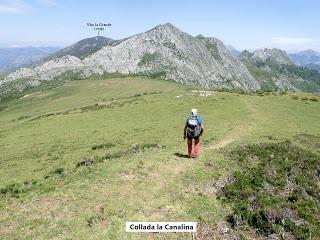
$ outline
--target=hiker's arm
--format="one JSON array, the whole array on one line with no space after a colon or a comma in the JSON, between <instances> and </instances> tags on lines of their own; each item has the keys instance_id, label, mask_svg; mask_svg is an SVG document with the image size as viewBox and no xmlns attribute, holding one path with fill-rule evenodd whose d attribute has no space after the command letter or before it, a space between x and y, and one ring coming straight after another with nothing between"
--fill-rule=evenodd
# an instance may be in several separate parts
<instances>
[{"instance_id":1,"label":"hiker's arm","mask_svg":"<svg viewBox=\"0 0 320 240\"><path fill-rule=\"evenodd\" d=\"M201 126L200 136L203 134L204 130L204 125L202 123Z\"/></svg>"},{"instance_id":2,"label":"hiker's arm","mask_svg":"<svg viewBox=\"0 0 320 240\"><path fill-rule=\"evenodd\" d=\"M186 123L184 128L183 135L184 140L186 137L187 124Z\"/></svg>"}]
</instances>

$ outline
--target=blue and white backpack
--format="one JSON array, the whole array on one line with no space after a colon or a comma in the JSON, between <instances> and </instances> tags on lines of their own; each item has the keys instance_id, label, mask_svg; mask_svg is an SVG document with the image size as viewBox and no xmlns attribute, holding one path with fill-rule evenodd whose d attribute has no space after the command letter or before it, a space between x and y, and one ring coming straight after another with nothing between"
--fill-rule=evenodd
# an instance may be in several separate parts
<instances>
[{"instance_id":1,"label":"blue and white backpack","mask_svg":"<svg viewBox=\"0 0 320 240\"><path fill-rule=\"evenodd\" d=\"M200 123L199 125L198 117L196 116L189 116L187 120L187 137L190 138L195 138L200 136L201 128Z\"/></svg>"}]
</instances>

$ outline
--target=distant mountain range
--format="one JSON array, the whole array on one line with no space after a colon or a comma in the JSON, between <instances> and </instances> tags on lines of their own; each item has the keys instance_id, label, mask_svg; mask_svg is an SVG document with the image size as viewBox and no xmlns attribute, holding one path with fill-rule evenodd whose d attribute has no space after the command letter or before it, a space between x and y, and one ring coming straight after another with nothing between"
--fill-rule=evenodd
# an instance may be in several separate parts
<instances>
[{"instance_id":1,"label":"distant mountain range","mask_svg":"<svg viewBox=\"0 0 320 240\"><path fill-rule=\"evenodd\" d=\"M302 51L294 53L288 54L289 56L296 65L303 66L307 67L307 68L316 70L320 72L320 53L313 50L304 50L306 51Z\"/></svg>"},{"instance_id":2,"label":"distant mountain range","mask_svg":"<svg viewBox=\"0 0 320 240\"><path fill-rule=\"evenodd\" d=\"M259 83L263 90L288 89L299 89L305 91L315 92L320 90L320 73L314 70L311 70L305 67L297 66L289 57L285 51L278 49L262 49L250 52L246 50L239 55L239 59L244 63L250 72Z\"/></svg>"},{"instance_id":3,"label":"distant mountain range","mask_svg":"<svg viewBox=\"0 0 320 240\"><path fill-rule=\"evenodd\" d=\"M23 66L27 66L40 60L50 55L51 55L60 49L61 48L51 47L22 47L20 48L0 48L0 73L6 73L14 70Z\"/></svg>"},{"instance_id":4,"label":"distant mountain range","mask_svg":"<svg viewBox=\"0 0 320 240\"><path fill-rule=\"evenodd\" d=\"M310 50L306 50L293 53L289 53L288 56L291 60L292 62L298 66L306 67L307 68L312 70L316 70L320 72L320 53L309 49ZM240 55L241 51L237 50L237 49L230 45L226 46L232 56L237 57Z\"/></svg>"},{"instance_id":5,"label":"distant mountain range","mask_svg":"<svg viewBox=\"0 0 320 240\"><path fill-rule=\"evenodd\" d=\"M167 80L173 80L188 85L206 88L236 88L246 91L286 89L299 89L307 91L320 91L320 73L302 67L296 66L284 51L277 49L263 49L252 52L244 51L240 54L237 50L230 46L226 47L219 39L212 37L205 37L201 35L195 37L182 31L170 23L156 26L156 27L148 31L120 40L98 37L84 39L43 59L32 66L27 68L22 68L8 75L0 84L0 93L8 93L14 89L22 89L30 85L36 85L44 81L62 79L68 74L82 79L95 74L114 73L145 75ZM240 56L235 57L231 54Z\"/></svg>"},{"instance_id":6,"label":"distant mountain range","mask_svg":"<svg viewBox=\"0 0 320 240\"><path fill-rule=\"evenodd\" d=\"M95 36L97 37L87 38L82 40L76 43L57 52L44 59L46 61L56 58L60 58L67 55L74 56L81 59L86 57L100 50L102 47L107 46L114 46L122 41L123 40L115 40L101 36Z\"/></svg>"}]
</instances>

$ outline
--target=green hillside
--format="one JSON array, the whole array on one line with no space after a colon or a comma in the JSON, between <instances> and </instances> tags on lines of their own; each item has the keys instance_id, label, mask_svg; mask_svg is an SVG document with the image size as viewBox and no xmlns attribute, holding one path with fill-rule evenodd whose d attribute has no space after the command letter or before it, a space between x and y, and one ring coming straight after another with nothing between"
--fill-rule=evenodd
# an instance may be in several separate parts
<instances>
[{"instance_id":1,"label":"green hillside","mask_svg":"<svg viewBox=\"0 0 320 240\"><path fill-rule=\"evenodd\" d=\"M310 69L305 67L297 66L293 64L290 65L274 63L272 61L260 62L254 62L246 58L246 51L239 59L245 64L249 71L259 83L263 91L275 91L281 88L275 84L279 82L283 81L281 89L292 89L292 87L299 90L307 92L318 93L320 92L320 74L318 71Z\"/></svg>"},{"instance_id":2,"label":"green hillside","mask_svg":"<svg viewBox=\"0 0 320 240\"><path fill-rule=\"evenodd\" d=\"M300 239L316 239L320 236L319 215L319 183L320 127L319 122L320 96L304 93L281 92L248 95L228 92L205 92L168 81L133 77L61 81L11 97L2 99L0 105L0 239L190 239L190 234L126 234L125 221L198 221L197 239L231 239L235 234L241 239L256 239L260 236L275 235L293 236ZM204 120L205 131L201 142L200 157L196 159L185 158L186 144L182 137L185 120L192 107L196 107ZM295 219L280 216L275 220L264 217L268 209L275 207L290 209ZM281 160L287 158L291 166L300 159L301 174L288 168L282 169ZM250 195L259 192L260 211L250 210ZM259 178L257 184L254 176L266 170L266 164L270 164L270 170L275 169L273 177ZM291 170L295 180L283 181ZM248 193L239 200L236 196L242 193L242 188ZM284 195L289 183L294 191ZM263 188L265 181L269 184L272 191ZM282 194L279 198L271 198L275 194Z\"/></svg>"}]
</instances>

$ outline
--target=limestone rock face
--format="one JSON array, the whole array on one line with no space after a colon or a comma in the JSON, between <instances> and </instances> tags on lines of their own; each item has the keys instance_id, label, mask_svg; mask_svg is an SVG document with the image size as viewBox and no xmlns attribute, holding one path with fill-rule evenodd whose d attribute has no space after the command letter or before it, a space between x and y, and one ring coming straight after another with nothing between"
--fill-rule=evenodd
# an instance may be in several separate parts
<instances>
[{"instance_id":1,"label":"limestone rock face","mask_svg":"<svg viewBox=\"0 0 320 240\"><path fill-rule=\"evenodd\" d=\"M4 81L12 81L16 79L26 78L30 78L38 80L50 80L54 78L56 76L68 70L80 70L83 65L82 61L79 58L72 56L67 55L60 58L56 58L48 61L34 68L22 68L10 74L6 77Z\"/></svg>"},{"instance_id":2,"label":"limestone rock face","mask_svg":"<svg viewBox=\"0 0 320 240\"><path fill-rule=\"evenodd\" d=\"M257 61L263 61L261 62L269 61L275 64L279 64L292 65L293 63L290 59L285 51L279 49L273 48L275 49L263 49L257 50L253 52L252 60Z\"/></svg>"}]
</instances>

